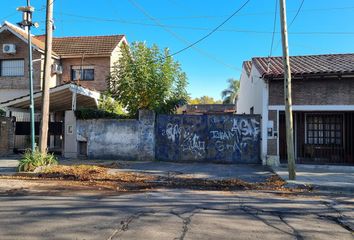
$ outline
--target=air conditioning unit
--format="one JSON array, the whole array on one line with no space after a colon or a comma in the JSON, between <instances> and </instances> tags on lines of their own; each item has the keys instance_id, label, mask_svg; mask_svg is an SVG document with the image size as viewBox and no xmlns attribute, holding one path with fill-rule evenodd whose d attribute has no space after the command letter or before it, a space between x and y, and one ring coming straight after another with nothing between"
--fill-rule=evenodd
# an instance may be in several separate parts
<instances>
[{"instance_id":1,"label":"air conditioning unit","mask_svg":"<svg viewBox=\"0 0 354 240\"><path fill-rule=\"evenodd\" d=\"M16 48L15 44L3 44L3 53L10 54L15 54L16 52Z\"/></svg>"},{"instance_id":2,"label":"air conditioning unit","mask_svg":"<svg viewBox=\"0 0 354 240\"><path fill-rule=\"evenodd\" d=\"M52 73L55 74L62 74L63 70L62 66L56 63L55 62L52 66Z\"/></svg>"}]
</instances>

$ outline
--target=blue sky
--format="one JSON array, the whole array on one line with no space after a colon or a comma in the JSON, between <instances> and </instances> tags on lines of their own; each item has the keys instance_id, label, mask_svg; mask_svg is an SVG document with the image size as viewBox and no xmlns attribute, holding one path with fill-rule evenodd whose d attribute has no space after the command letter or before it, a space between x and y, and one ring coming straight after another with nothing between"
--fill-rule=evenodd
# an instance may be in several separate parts
<instances>
[{"instance_id":1,"label":"blue sky","mask_svg":"<svg viewBox=\"0 0 354 240\"><path fill-rule=\"evenodd\" d=\"M184 48L188 44L196 41L222 22L245 2L244 0L101 0L54 0L54 12L56 29L54 36L65 36L125 34L129 42L138 41L146 41L149 45L155 43L162 47L168 47L172 53ZM275 0L251 0L245 8L218 31L192 49L183 52L175 56L188 76L189 82L188 90L193 98L208 95L220 100L220 92L227 87L227 78L239 78L242 62L256 56L268 56L270 48L273 26ZM289 31L289 47L291 55L342 53L354 52L354 0L305 0L301 11ZM21 14L16 12L16 7L25 4L26 0L0 0L0 22L6 20L15 23L21 20ZM44 23L45 15L44 6L45 0L31 0L32 5L38 10L34 14L34 20L39 22L40 26L34 33L41 35L44 31ZM288 22L293 18L302 0L287 0L287 6ZM273 56L281 55L279 14L278 14ZM140 7L133 6L132 2L136 2Z\"/></svg>"}]
</instances>

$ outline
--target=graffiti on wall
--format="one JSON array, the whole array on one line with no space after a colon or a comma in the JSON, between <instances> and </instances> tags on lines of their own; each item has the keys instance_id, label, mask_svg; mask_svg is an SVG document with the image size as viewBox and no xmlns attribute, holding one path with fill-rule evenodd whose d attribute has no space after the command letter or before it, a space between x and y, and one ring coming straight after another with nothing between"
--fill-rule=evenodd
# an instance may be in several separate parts
<instances>
[{"instance_id":1,"label":"graffiti on wall","mask_svg":"<svg viewBox=\"0 0 354 240\"><path fill-rule=\"evenodd\" d=\"M242 153L247 150L248 145L251 144L258 139L260 133L259 124L258 120L252 119L245 119L239 118L237 119L232 119L232 126L230 129L214 130L210 131L210 138L215 140L215 148L220 152L233 150L234 151L238 151Z\"/></svg>"},{"instance_id":2,"label":"graffiti on wall","mask_svg":"<svg viewBox=\"0 0 354 240\"><path fill-rule=\"evenodd\" d=\"M179 144L181 143L181 147L183 152L189 152L193 154L195 158L203 156L205 153L205 141L202 141L202 140L198 134L189 130L192 126L185 128L176 124L167 123L166 129L162 129L162 136L166 136L168 140L172 142L172 143Z\"/></svg>"},{"instance_id":3,"label":"graffiti on wall","mask_svg":"<svg viewBox=\"0 0 354 240\"><path fill-rule=\"evenodd\" d=\"M156 138L157 136L156 154L157 158L163 160L192 160L226 162L258 162L260 153L260 120L259 116L218 115L189 116L187 115L159 115L158 118Z\"/></svg>"}]
</instances>

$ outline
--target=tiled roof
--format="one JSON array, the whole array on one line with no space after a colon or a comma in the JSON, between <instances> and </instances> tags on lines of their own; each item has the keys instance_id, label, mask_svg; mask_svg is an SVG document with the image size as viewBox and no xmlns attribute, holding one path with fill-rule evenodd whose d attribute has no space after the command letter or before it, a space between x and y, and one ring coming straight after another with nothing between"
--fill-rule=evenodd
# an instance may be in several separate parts
<instances>
[{"instance_id":1,"label":"tiled roof","mask_svg":"<svg viewBox=\"0 0 354 240\"><path fill-rule=\"evenodd\" d=\"M252 66L252 61L244 61L243 63L243 67L244 67L248 76L250 75Z\"/></svg>"},{"instance_id":2,"label":"tiled roof","mask_svg":"<svg viewBox=\"0 0 354 240\"><path fill-rule=\"evenodd\" d=\"M62 56L83 55L81 54L90 55L110 55L119 42L121 42L125 35L112 35L110 36L94 36L72 37L67 37L53 38L53 51ZM44 37L39 36L39 39Z\"/></svg>"},{"instance_id":3,"label":"tiled roof","mask_svg":"<svg viewBox=\"0 0 354 240\"><path fill-rule=\"evenodd\" d=\"M354 54L329 54L325 55L319 55L297 56L290 56L290 63L291 71L293 76L308 75L320 75L343 74L354 74ZM283 62L282 57L256 57L252 58L252 62L257 69L263 77L270 78L275 77L275 78L283 76ZM269 64L269 72L268 69L268 62Z\"/></svg>"}]
</instances>

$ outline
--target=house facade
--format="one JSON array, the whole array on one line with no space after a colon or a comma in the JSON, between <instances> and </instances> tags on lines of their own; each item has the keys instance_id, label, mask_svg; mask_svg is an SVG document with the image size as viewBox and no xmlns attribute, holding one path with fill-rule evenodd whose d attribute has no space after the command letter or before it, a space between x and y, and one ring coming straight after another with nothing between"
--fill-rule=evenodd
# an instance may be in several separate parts
<instances>
[{"instance_id":1,"label":"house facade","mask_svg":"<svg viewBox=\"0 0 354 240\"><path fill-rule=\"evenodd\" d=\"M296 56L290 57L290 63L292 75L293 130L294 135L295 157L297 163L328 164L354 164L354 54L332 54L328 55ZM286 163L287 159L286 148L286 132L285 121L283 63L281 57L258 57L243 63L243 70L240 85L240 93L237 105L237 113L256 114L262 114L262 135L261 152L263 164L275 165L281 163Z\"/></svg>"},{"instance_id":2,"label":"house facade","mask_svg":"<svg viewBox=\"0 0 354 240\"><path fill-rule=\"evenodd\" d=\"M127 42L124 35L113 35L109 36L90 36L53 38L52 67L51 77L48 81L50 89L50 100L49 149L58 152L64 152L64 125L67 111L71 111L81 107L97 107L100 93L106 90L106 81L115 63L120 57L120 47ZM28 36L27 31L5 21L0 28L0 109L5 109L8 117L16 117L16 127L14 141L14 150L27 148L29 143L29 123L30 119L28 111L29 107L28 44ZM41 106L42 82L44 63L45 35L36 36L32 35L33 55L34 108L35 112L35 134L39 136L39 126Z\"/></svg>"},{"instance_id":3,"label":"house facade","mask_svg":"<svg viewBox=\"0 0 354 240\"><path fill-rule=\"evenodd\" d=\"M106 90L106 79L115 62L119 59L120 53L120 46L127 43L126 39L124 35L113 35L111 36L93 36L53 38L53 45L52 64L53 68L49 84L51 88L64 83L73 82L81 86L100 91ZM26 31L6 21L0 28L0 64L1 68L0 77L0 103L28 94L29 85L28 76L28 56L27 33ZM32 36L33 50L33 68L34 92L42 89L42 78L44 66L44 35ZM12 51L7 51L3 49L7 46L14 49Z\"/></svg>"},{"instance_id":4,"label":"house facade","mask_svg":"<svg viewBox=\"0 0 354 240\"><path fill-rule=\"evenodd\" d=\"M29 89L28 64L28 56L27 33L22 29L10 23L6 22L0 28L0 84L0 103L23 95L28 94ZM44 67L44 43L34 38L33 39L33 70L34 90L41 90L41 79ZM58 81L58 76L54 73L49 81L50 88L56 85ZM59 62L59 57L55 54L53 54L52 62ZM6 47L13 48L6 52Z\"/></svg>"}]
</instances>

